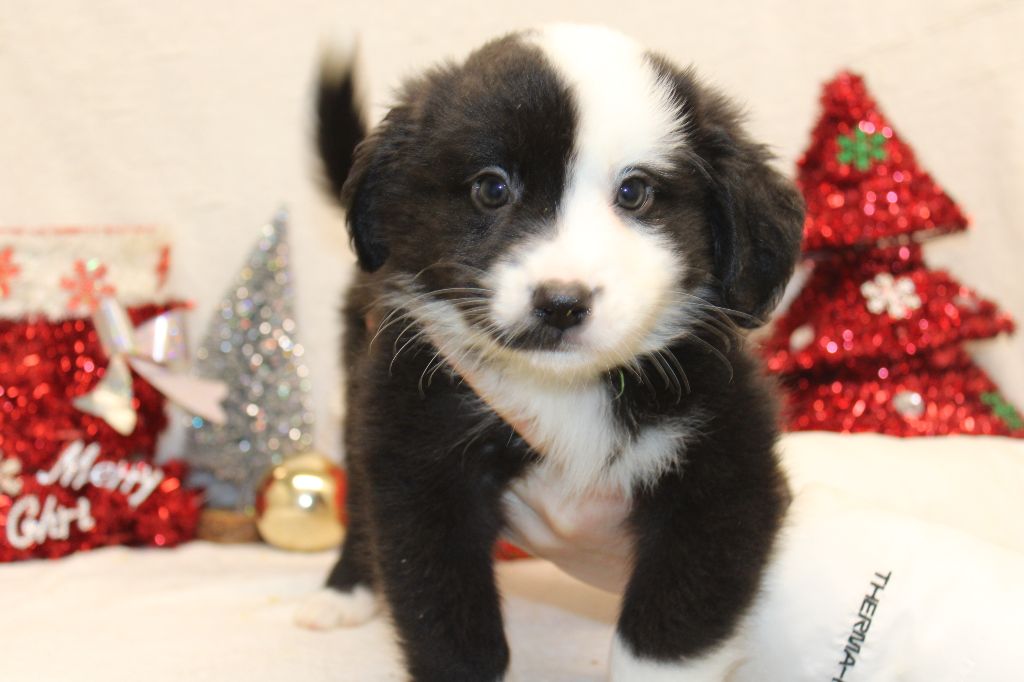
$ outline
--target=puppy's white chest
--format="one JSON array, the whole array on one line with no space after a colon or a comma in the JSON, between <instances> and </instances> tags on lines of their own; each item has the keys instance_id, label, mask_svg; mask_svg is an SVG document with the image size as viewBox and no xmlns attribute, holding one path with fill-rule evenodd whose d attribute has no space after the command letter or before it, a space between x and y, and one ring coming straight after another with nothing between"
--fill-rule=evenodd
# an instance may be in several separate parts
<instances>
[{"instance_id":1,"label":"puppy's white chest","mask_svg":"<svg viewBox=\"0 0 1024 682\"><path fill-rule=\"evenodd\" d=\"M614 396L600 380L570 383L544 382L485 369L473 375L471 383L480 397L503 418L543 457L541 465L548 469L546 476L560 480L567 495L598 489L618 488L627 494L638 484L651 482L679 460L687 427L681 421L670 421L645 427L632 434L621 425L614 412Z\"/></svg>"}]
</instances>

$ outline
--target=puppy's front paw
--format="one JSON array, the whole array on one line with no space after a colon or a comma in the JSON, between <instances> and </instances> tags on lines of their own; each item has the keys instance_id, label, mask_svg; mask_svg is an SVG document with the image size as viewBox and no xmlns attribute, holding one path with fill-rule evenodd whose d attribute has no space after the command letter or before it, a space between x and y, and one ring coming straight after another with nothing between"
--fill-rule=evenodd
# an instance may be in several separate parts
<instances>
[{"instance_id":1,"label":"puppy's front paw","mask_svg":"<svg viewBox=\"0 0 1024 682\"><path fill-rule=\"evenodd\" d=\"M340 627L351 627L363 624L372 619L378 610L378 602L373 592L365 586L359 585L349 591L341 591L331 588L323 588L306 599L295 614L295 621L299 626L314 630L324 630Z\"/></svg>"}]
</instances>

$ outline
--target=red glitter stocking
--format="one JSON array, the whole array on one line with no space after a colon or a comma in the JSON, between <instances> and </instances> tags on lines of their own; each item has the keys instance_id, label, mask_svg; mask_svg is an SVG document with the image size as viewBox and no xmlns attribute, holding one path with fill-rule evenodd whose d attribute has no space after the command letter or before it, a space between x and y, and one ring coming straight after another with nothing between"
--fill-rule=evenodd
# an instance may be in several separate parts
<instances>
[{"instance_id":1,"label":"red glitter stocking","mask_svg":"<svg viewBox=\"0 0 1024 682\"><path fill-rule=\"evenodd\" d=\"M109 362L88 316L102 295L119 296L136 304L128 310L134 325L174 307L174 303L142 303L161 299L155 294L166 273L169 249L156 232L140 228L88 230L65 228L41 231L0 230L0 298L6 317L0 320L0 561L59 557L75 551L121 543L170 546L193 536L200 506L200 493L182 488L183 464L152 465L158 437L167 424L164 397L142 379L133 375L133 408L139 418L131 434L122 436L101 419L75 409L72 400L91 391L102 378Z\"/></svg>"}]
</instances>

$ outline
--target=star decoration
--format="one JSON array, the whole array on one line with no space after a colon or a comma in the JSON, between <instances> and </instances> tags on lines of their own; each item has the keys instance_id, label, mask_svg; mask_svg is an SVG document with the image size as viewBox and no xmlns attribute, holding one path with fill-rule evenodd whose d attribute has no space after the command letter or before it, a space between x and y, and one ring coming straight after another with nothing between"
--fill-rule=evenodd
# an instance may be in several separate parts
<instances>
[{"instance_id":1,"label":"star decoration","mask_svg":"<svg viewBox=\"0 0 1024 682\"><path fill-rule=\"evenodd\" d=\"M13 262L13 250L10 246L0 251L0 296L7 298L10 294L10 282L14 278L21 272L21 268Z\"/></svg>"},{"instance_id":2,"label":"star decoration","mask_svg":"<svg viewBox=\"0 0 1024 682\"><path fill-rule=\"evenodd\" d=\"M0 460L0 494L5 494L11 496L18 495L22 489L22 484L18 477L21 472L21 464L18 460L11 458Z\"/></svg>"},{"instance_id":3,"label":"star decoration","mask_svg":"<svg viewBox=\"0 0 1024 682\"><path fill-rule=\"evenodd\" d=\"M852 164L861 172L869 170L874 161L883 161L888 157L885 148L886 137L881 133L876 132L869 135L859 128L851 135L841 135L837 137L837 143L840 149L836 157L839 163L846 165Z\"/></svg>"},{"instance_id":4,"label":"star decoration","mask_svg":"<svg viewBox=\"0 0 1024 682\"><path fill-rule=\"evenodd\" d=\"M866 304L869 311L874 314L885 312L893 319L907 318L912 311L920 308L922 304L914 283L910 277L903 276L895 278L889 272L883 272L876 275L873 279L863 283L860 288L861 293L866 300Z\"/></svg>"},{"instance_id":5,"label":"star decoration","mask_svg":"<svg viewBox=\"0 0 1024 682\"><path fill-rule=\"evenodd\" d=\"M115 292L115 288L111 285L102 282L108 272L106 266L101 264L97 259L93 258L88 261L76 260L74 267L75 272L74 277L62 277L61 282L61 287L70 293L67 309L72 312L81 307L91 313L97 308L101 299L106 296L112 296Z\"/></svg>"}]
</instances>

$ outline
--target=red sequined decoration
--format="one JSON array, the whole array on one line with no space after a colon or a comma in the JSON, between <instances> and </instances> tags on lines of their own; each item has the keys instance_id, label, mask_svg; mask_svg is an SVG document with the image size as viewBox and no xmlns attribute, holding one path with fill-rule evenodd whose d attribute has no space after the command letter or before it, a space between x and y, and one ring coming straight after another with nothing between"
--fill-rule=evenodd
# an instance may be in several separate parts
<instances>
[{"instance_id":1,"label":"red sequined decoration","mask_svg":"<svg viewBox=\"0 0 1024 682\"><path fill-rule=\"evenodd\" d=\"M815 268L799 294L762 344L769 371L779 374L787 393L785 418L791 430L871 431L903 436L960 434L989 434L1024 437L1024 419L962 349L963 342L1013 332L1013 321L991 301L981 297L945 272L927 269L917 239L966 228L967 222L959 208L917 164L911 149L898 138L857 75L842 73L824 86L822 117L813 132L811 146L799 162L799 182L808 206L804 246Z\"/></svg>"},{"instance_id":2,"label":"red sequined decoration","mask_svg":"<svg viewBox=\"0 0 1024 682\"><path fill-rule=\"evenodd\" d=\"M808 205L803 248L810 251L860 244L873 244L911 233L960 231L967 228L967 219L955 203L918 163L911 148L903 142L882 114L859 76L843 72L825 85L821 100L824 111L812 134L811 145L799 161L797 179Z\"/></svg>"},{"instance_id":3,"label":"red sequined decoration","mask_svg":"<svg viewBox=\"0 0 1024 682\"><path fill-rule=\"evenodd\" d=\"M124 492L89 484L71 488L61 481L41 483L36 476L52 469L70 443L95 444L99 450L96 462L148 467L150 471L158 437L167 424L164 398L144 380L134 376L134 406L138 414L138 426L130 436L121 436L101 419L78 411L71 400L92 390L102 377L108 361L90 319L51 321L40 319L0 320L0 463L17 466L17 476L0 475L0 531L0 562L36 557L53 558L93 547L122 543L169 546L193 537L200 506L199 492L183 489L184 464L171 462L160 466L164 476L154 491L135 509ZM56 534L22 549L11 544L11 534L30 532L41 518ZM47 499L53 497L52 509L75 510L86 498L93 523L87 530L68 516L74 512L47 513ZM146 305L128 310L134 324L140 323L175 306ZM25 515L24 499L33 495L40 505L36 513ZM20 514L12 520L12 509Z\"/></svg>"},{"instance_id":4,"label":"red sequined decoration","mask_svg":"<svg viewBox=\"0 0 1024 682\"><path fill-rule=\"evenodd\" d=\"M54 559L79 551L119 544L165 547L177 545L194 537L202 502L201 492L183 487L186 465L178 460L161 464L164 477L153 492L136 508L129 503L129 496L120 491L86 485L78 490L57 483L43 484L32 473L18 476L19 494L0 493L0 562L40 558ZM84 527L75 519L61 519L62 510L80 510L84 500L88 501L90 524ZM43 533L38 527L45 522L47 535L35 537L26 547L24 538ZM35 497L26 514L24 502L29 497ZM112 458L101 456L100 462L111 462Z\"/></svg>"},{"instance_id":5,"label":"red sequined decoration","mask_svg":"<svg viewBox=\"0 0 1024 682\"><path fill-rule=\"evenodd\" d=\"M138 425L130 437L121 436L102 419L84 413L73 407L72 400L91 391L103 376L108 361L91 320L83 318L54 321L39 318L32 320L0 320L0 452L19 459L28 473L51 466L57 455L69 441L80 440L99 444L104 455L119 458L155 453L157 438L167 425L163 396L139 376L133 377L134 405L138 414ZM148 305L129 309L133 324L137 325L169 309L165 306Z\"/></svg>"},{"instance_id":6,"label":"red sequined decoration","mask_svg":"<svg viewBox=\"0 0 1024 682\"><path fill-rule=\"evenodd\" d=\"M993 303L960 284L946 272L926 270L918 244L880 249L843 251L815 261L811 276L784 316L778 320L764 346L769 370L780 373L831 367L855 367L860 363L873 367L877 358L914 357L969 340L989 338L1003 332L1013 332L1014 322ZM899 317L871 312L862 285L873 280L881 273L889 273L896 278L906 278L913 286L920 305Z\"/></svg>"},{"instance_id":7,"label":"red sequined decoration","mask_svg":"<svg viewBox=\"0 0 1024 682\"><path fill-rule=\"evenodd\" d=\"M1009 413L1002 417L984 398L990 395L998 395L998 386L959 349L951 349L919 359L906 356L848 367L825 374L798 373L785 376L784 383L790 392L787 404L788 426L791 430L822 430L852 432L878 432L899 436L930 436L956 434L993 435L1024 437L1024 431L1018 412L1016 421Z\"/></svg>"}]
</instances>

